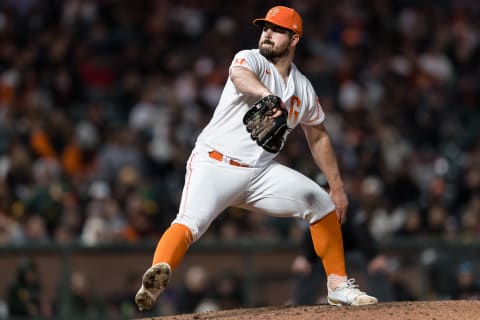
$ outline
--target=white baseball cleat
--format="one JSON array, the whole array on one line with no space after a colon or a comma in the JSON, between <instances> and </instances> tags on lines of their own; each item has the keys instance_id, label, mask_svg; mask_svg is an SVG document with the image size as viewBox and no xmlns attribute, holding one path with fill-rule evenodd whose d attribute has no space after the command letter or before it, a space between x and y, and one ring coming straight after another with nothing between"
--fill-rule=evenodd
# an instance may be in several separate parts
<instances>
[{"instance_id":1,"label":"white baseball cleat","mask_svg":"<svg viewBox=\"0 0 480 320\"><path fill-rule=\"evenodd\" d=\"M349 279L344 282L332 290L328 289L328 295L327 300L330 305L341 306L361 306L378 304L378 299L363 292L358 289L358 285L354 284L355 279Z\"/></svg>"},{"instance_id":2,"label":"white baseball cleat","mask_svg":"<svg viewBox=\"0 0 480 320\"><path fill-rule=\"evenodd\" d=\"M135 297L135 302L140 311L152 309L157 299L160 294L165 288L170 278L171 274L171 267L166 263L161 262L149 268L144 274L142 278L142 286L138 291Z\"/></svg>"}]
</instances>

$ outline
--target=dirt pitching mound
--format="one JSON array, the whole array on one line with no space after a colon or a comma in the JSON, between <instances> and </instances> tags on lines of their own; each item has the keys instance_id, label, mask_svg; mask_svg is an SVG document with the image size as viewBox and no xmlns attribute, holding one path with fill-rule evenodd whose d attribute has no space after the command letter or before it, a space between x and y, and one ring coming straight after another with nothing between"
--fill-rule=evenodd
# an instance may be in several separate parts
<instances>
[{"instance_id":1,"label":"dirt pitching mound","mask_svg":"<svg viewBox=\"0 0 480 320\"><path fill-rule=\"evenodd\" d=\"M420 302L403 302L381 303L375 306L357 307L337 307L325 305L272 307L226 310L219 311L150 318L146 318L142 320L242 320L261 319L284 320L343 320L347 319L362 320L382 320L386 319L403 320L480 320L480 301L422 301Z\"/></svg>"}]
</instances>

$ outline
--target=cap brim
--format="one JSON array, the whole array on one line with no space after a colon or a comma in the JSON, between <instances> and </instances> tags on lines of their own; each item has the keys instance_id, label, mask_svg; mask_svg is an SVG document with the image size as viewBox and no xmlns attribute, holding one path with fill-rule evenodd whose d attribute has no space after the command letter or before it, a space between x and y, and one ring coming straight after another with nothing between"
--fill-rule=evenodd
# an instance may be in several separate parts
<instances>
[{"instance_id":1,"label":"cap brim","mask_svg":"<svg viewBox=\"0 0 480 320\"><path fill-rule=\"evenodd\" d=\"M268 22L273 23L264 18L259 18L254 20L253 19L252 23L257 26L263 26L265 22Z\"/></svg>"}]
</instances>

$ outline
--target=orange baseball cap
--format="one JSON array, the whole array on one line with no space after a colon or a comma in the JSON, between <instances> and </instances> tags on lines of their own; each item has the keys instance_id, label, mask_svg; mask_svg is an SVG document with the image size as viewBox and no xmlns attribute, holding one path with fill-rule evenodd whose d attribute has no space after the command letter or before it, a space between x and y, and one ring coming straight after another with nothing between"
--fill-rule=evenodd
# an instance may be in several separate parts
<instances>
[{"instance_id":1,"label":"orange baseball cap","mask_svg":"<svg viewBox=\"0 0 480 320\"><path fill-rule=\"evenodd\" d=\"M260 18L253 20L253 24L257 26L263 26L264 22L268 22L281 27L292 31L301 36L303 31L301 18L297 11L291 8L283 6L275 6L269 10L264 18Z\"/></svg>"}]
</instances>

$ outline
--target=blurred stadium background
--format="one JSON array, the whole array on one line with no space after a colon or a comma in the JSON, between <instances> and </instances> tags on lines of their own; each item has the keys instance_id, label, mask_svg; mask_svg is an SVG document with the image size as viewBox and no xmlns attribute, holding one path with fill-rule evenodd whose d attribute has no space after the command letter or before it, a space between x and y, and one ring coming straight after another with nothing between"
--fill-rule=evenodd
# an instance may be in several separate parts
<instances>
[{"instance_id":1,"label":"blurred stadium background","mask_svg":"<svg viewBox=\"0 0 480 320\"><path fill-rule=\"evenodd\" d=\"M249 306L282 305L291 299L295 277L291 270L292 260L299 254L304 225L298 221L275 219L233 209L225 211L200 241L193 246L153 313L137 313L132 300L145 267L149 265L156 240L175 215L184 176L184 163L198 133L208 121L223 87L231 58L237 50L256 47L259 31L250 21L278 3L295 7L303 16L305 32L294 63L310 78L320 97L350 197L388 261L387 280L393 289L388 300L480 299L479 279L480 235L480 2L472 0L346 0L332 1L310 0L281 1L159 0L155 1L75 0L0 0L0 271L0 319L120 319ZM294 131L278 160L324 184L299 131ZM354 264L350 271L367 287L375 287Z\"/></svg>"}]
</instances>

